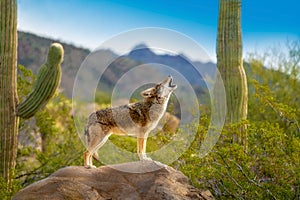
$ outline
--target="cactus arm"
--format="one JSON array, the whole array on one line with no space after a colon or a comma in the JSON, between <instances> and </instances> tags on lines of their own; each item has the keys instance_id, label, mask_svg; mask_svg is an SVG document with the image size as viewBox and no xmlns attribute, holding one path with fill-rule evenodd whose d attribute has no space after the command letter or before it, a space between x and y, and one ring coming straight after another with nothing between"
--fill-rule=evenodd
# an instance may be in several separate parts
<instances>
[{"instance_id":1,"label":"cactus arm","mask_svg":"<svg viewBox=\"0 0 300 200\"><path fill-rule=\"evenodd\" d=\"M36 80L41 80L41 78L42 74L46 74L47 67L46 67L44 63L39 70L37 75ZM38 83L39 82L35 81L32 88L32 91L35 89L38 84Z\"/></svg>"},{"instance_id":2,"label":"cactus arm","mask_svg":"<svg viewBox=\"0 0 300 200\"><path fill-rule=\"evenodd\" d=\"M55 93L60 83L61 77L61 64L63 60L63 53L64 55L63 47L57 43L53 43L50 47L46 63L42 65L40 69L32 91L28 96L22 103L18 105L18 115L25 119L32 117L39 109L43 108Z\"/></svg>"}]
</instances>

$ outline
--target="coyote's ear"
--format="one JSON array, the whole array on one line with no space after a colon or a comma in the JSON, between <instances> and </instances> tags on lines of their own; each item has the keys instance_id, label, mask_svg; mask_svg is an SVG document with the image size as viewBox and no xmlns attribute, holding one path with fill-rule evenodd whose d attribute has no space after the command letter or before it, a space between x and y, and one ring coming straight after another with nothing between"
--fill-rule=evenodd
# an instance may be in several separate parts
<instances>
[{"instance_id":1,"label":"coyote's ear","mask_svg":"<svg viewBox=\"0 0 300 200\"><path fill-rule=\"evenodd\" d=\"M154 88L150 88L145 90L140 93L142 97L147 98L155 96L155 91L157 90L153 87Z\"/></svg>"}]
</instances>

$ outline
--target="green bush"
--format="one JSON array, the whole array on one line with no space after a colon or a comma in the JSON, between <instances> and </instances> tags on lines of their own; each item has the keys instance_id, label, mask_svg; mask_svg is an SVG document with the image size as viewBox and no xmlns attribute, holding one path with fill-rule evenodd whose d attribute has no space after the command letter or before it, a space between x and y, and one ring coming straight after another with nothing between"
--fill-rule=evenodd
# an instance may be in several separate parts
<instances>
[{"instance_id":1,"label":"green bush","mask_svg":"<svg viewBox=\"0 0 300 200\"><path fill-rule=\"evenodd\" d=\"M288 55L277 56L270 54L264 57L251 56L247 62L248 85L249 91L249 111L248 120L240 124L233 124L225 127L218 142L210 153L202 158L198 158L200 146L207 131L210 117L209 108L203 108L196 136L189 148L178 160L172 163L173 167L180 170L190 178L192 184L201 189L209 189L217 199L300 199L300 130L299 125L300 115L299 84L300 58L299 43L291 43ZM27 185L46 177L60 168L69 165L82 165L84 148L77 134L72 117L71 100L58 93L55 98L41 111L36 114L34 124L38 129L42 139L41 150L28 146L19 146L13 193L4 194L2 189L0 195L1 199L9 199L14 192ZM35 78L31 72L20 65L18 80L18 92L21 100L28 94ZM160 132L157 135L150 137L147 146L148 152L157 150L172 140L176 134ZM113 136L109 139L118 147L131 152L136 152L136 138ZM239 127L245 124L247 125L247 146L232 142L232 138L239 133ZM111 100L102 92L96 94L96 100L102 103L99 107L104 107ZM271 60L276 57L278 66L270 69L263 67L267 60ZM28 121L20 119L20 130L33 125ZM0 186L5 188L4 182L0 180ZM197 124L190 124L196 127Z\"/></svg>"},{"instance_id":2,"label":"green bush","mask_svg":"<svg viewBox=\"0 0 300 200\"><path fill-rule=\"evenodd\" d=\"M230 143L232 134L237 134L239 128L223 129L222 136L213 150L205 157L201 159L194 156L197 155L198 148L190 148L177 162L181 163L180 170L188 176L194 185L200 188L205 189L209 188L217 198L224 199L228 198L243 199L294 199L299 197L300 157L299 159L300 145L300 138L293 136L289 136L285 133L284 129L280 128L278 123L274 122L249 123L247 131L248 137L248 147L245 151L245 147L236 143Z\"/></svg>"},{"instance_id":3,"label":"green bush","mask_svg":"<svg viewBox=\"0 0 300 200\"><path fill-rule=\"evenodd\" d=\"M247 67L249 95L249 112L247 126L247 147L236 143L232 143L232 137L239 133L240 124L235 124L225 127L218 142L212 151L205 157L201 159L195 156L199 150L198 146L201 144L203 136L206 132L204 128L198 132L197 137L190 149L176 162L172 165L178 168L189 177L194 185L203 189L210 189L216 198L221 199L300 199L300 129L299 124L300 114L299 110L300 106L299 96L298 96L300 85L299 79L300 75L300 42L291 42L288 46L289 53L278 56L271 53L263 57L251 56L248 62ZM263 67L267 60L272 62L271 68ZM206 127L207 121L200 121L200 127Z\"/></svg>"},{"instance_id":4,"label":"green bush","mask_svg":"<svg viewBox=\"0 0 300 200\"><path fill-rule=\"evenodd\" d=\"M83 161L83 156L84 147L77 134L76 128L73 121L72 112L72 104L70 99L68 99L63 95L59 93L49 102L45 108L37 113L33 119L25 120L20 118L20 130L31 129L35 126L42 140L41 148L37 149L30 146L23 146L19 145L15 177L17 187L23 187L34 182L46 177L60 168L71 165L82 165ZM18 87L20 99L23 99L30 91L35 76L23 66L19 66ZM37 138L33 138L34 141Z\"/></svg>"}]
</instances>

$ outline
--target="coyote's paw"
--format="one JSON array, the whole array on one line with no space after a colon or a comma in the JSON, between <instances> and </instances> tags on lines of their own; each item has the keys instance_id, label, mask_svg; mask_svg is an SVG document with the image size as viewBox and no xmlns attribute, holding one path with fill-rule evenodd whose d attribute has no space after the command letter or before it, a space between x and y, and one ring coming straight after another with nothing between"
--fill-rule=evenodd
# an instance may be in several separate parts
<instances>
[{"instance_id":1,"label":"coyote's paw","mask_svg":"<svg viewBox=\"0 0 300 200\"><path fill-rule=\"evenodd\" d=\"M146 156L141 159L143 161L151 161L153 160L149 157Z\"/></svg>"},{"instance_id":2,"label":"coyote's paw","mask_svg":"<svg viewBox=\"0 0 300 200\"><path fill-rule=\"evenodd\" d=\"M96 166L92 165L86 165L88 166L83 166L88 169L94 168L98 168Z\"/></svg>"}]
</instances>

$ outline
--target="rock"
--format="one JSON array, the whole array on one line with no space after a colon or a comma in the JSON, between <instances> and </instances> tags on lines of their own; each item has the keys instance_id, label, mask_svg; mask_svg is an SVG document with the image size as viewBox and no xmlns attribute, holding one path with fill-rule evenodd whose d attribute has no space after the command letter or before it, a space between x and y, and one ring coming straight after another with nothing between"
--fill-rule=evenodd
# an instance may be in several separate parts
<instances>
[{"instance_id":1,"label":"rock","mask_svg":"<svg viewBox=\"0 0 300 200\"><path fill-rule=\"evenodd\" d=\"M117 199L139 200L143 199L147 200L156 199L176 199L180 200L199 199L214 199L209 191L200 192L199 190L188 183L188 178L179 171L164 165L157 170L145 173L129 173L122 170L122 164L127 168L131 166L134 168L150 167L158 163L154 161L141 161L129 163L121 164L114 166L104 166L97 168L88 169L82 166L72 166L63 168L54 173L47 178L30 185L17 193L13 198L14 200L39 199L58 199L84 199L88 200Z\"/></svg>"},{"instance_id":2,"label":"rock","mask_svg":"<svg viewBox=\"0 0 300 200\"><path fill-rule=\"evenodd\" d=\"M165 122L163 126L162 130L166 132L171 132L175 133L176 132L178 127L180 123L180 119L174 115L170 114L171 113L166 112L162 120L162 121L164 120Z\"/></svg>"},{"instance_id":3,"label":"rock","mask_svg":"<svg viewBox=\"0 0 300 200\"><path fill-rule=\"evenodd\" d=\"M156 129L161 130L165 132L171 132L175 133L177 131L177 127L178 129L180 123L180 119L174 115L168 112L167 111L159 122L156 128Z\"/></svg>"}]
</instances>

